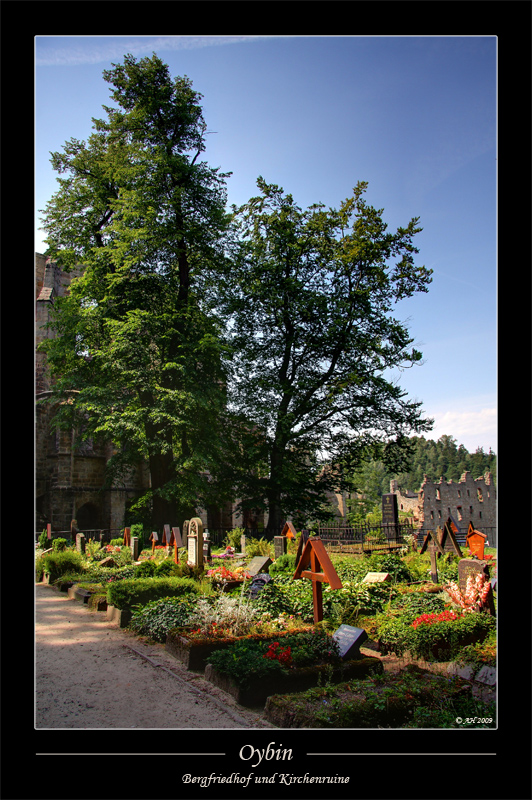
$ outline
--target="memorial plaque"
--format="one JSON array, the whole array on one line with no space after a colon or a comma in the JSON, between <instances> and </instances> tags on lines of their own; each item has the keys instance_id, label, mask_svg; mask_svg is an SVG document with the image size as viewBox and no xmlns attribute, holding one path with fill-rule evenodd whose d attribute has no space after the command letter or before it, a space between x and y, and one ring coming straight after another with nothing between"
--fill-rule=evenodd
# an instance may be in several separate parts
<instances>
[{"instance_id":1,"label":"memorial plaque","mask_svg":"<svg viewBox=\"0 0 532 800\"><path fill-rule=\"evenodd\" d=\"M389 573L381 572L368 572L362 582L373 583L382 582L391 580L391 577Z\"/></svg>"},{"instance_id":2,"label":"memorial plaque","mask_svg":"<svg viewBox=\"0 0 532 800\"><path fill-rule=\"evenodd\" d=\"M360 654L359 647L368 639L368 635L364 629L343 624L337 630L332 637L338 644L340 657L345 660L352 660L361 659L362 655Z\"/></svg>"},{"instance_id":3,"label":"memorial plaque","mask_svg":"<svg viewBox=\"0 0 532 800\"><path fill-rule=\"evenodd\" d=\"M188 564L194 566L198 566L198 537L193 535L189 534L187 541L188 560Z\"/></svg>"},{"instance_id":4,"label":"memorial plaque","mask_svg":"<svg viewBox=\"0 0 532 800\"><path fill-rule=\"evenodd\" d=\"M272 563L271 559L267 556L258 556L251 559L250 563L246 569L250 576L253 577L262 571L267 572L269 567Z\"/></svg>"}]
</instances>

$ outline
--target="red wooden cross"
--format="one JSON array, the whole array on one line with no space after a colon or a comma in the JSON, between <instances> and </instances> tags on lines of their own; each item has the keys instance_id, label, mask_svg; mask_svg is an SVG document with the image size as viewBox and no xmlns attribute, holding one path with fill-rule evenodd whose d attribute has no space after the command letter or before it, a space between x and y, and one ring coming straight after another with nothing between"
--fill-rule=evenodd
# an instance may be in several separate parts
<instances>
[{"instance_id":1,"label":"red wooden cross","mask_svg":"<svg viewBox=\"0 0 532 800\"><path fill-rule=\"evenodd\" d=\"M342 583L334 568L323 543L319 537L310 537L306 542L292 579L307 578L312 580L314 625L323 620L322 583L329 583L332 589L342 589ZM310 561L310 569L307 569Z\"/></svg>"}]
</instances>

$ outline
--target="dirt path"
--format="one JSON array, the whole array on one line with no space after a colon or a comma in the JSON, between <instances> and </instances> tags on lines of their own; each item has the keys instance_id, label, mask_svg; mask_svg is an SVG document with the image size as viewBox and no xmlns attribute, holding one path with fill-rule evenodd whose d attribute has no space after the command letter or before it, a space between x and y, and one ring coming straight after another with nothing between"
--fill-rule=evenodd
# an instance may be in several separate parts
<instances>
[{"instance_id":1,"label":"dirt path","mask_svg":"<svg viewBox=\"0 0 532 800\"><path fill-rule=\"evenodd\" d=\"M231 697L214 687L197 674L189 672L160 645L147 643L108 621L104 613L88 611L88 607L45 584L35 584L36 611L35 618L35 725L36 729L223 729L276 728L255 713L239 706Z\"/></svg>"}]
</instances>

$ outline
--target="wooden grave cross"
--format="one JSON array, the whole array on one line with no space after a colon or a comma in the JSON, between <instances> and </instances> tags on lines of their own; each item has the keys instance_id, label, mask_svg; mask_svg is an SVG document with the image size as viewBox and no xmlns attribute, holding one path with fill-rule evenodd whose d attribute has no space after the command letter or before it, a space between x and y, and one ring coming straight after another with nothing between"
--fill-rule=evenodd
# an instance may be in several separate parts
<instances>
[{"instance_id":1,"label":"wooden grave cross","mask_svg":"<svg viewBox=\"0 0 532 800\"><path fill-rule=\"evenodd\" d=\"M319 537L309 537L304 546L292 579L308 578L312 581L314 624L320 622L323 618L322 583L329 583L331 589L342 589L342 583L336 572L323 543ZM310 569L307 568L310 560Z\"/></svg>"},{"instance_id":2,"label":"wooden grave cross","mask_svg":"<svg viewBox=\"0 0 532 800\"><path fill-rule=\"evenodd\" d=\"M177 565L179 562L178 549L184 546L183 544L179 527L172 527L171 541L174 545L174 561Z\"/></svg>"},{"instance_id":3,"label":"wooden grave cross","mask_svg":"<svg viewBox=\"0 0 532 800\"><path fill-rule=\"evenodd\" d=\"M461 558L463 558L463 555L456 539L454 531L456 529L453 523L451 518L449 517L439 538L439 542L442 548L445 549L445 544L448 537L451 542L453 548L456 554Z\"/></svg>"},{"instance_id":4,"label":"wooden grave cross","mask_svg":"<svg viewBox=\"0 0 532 800\"><path fill-rule=\"evenodd\" d=\"M444 556L444 550L440 543L438 536L441 532L441 528L438 528L435 534L431 529L427 533L425 537L421 548L419 552L423 554L427 548L428 543L432 538L432 542L440 554Z\"/></svg>"},{"instance_id":5,"label":"wooden grave cross","mask_svg":"<svg viewBox=\"0 0 532 800\"><path fill-rule=\"evenodd\" d=\"M291 522L286 522L280 535L285 536L289 539L294 539L298 536L294 526Z\"/></svg>"},{"instance_id":6,"label":"wooden grave cross","mask_svg":"<svg viewBox=\"0 0 532 800\"><path fill-rule=\"evenodd\" d=\"M149 538L150 541L152 541L152 553L154 553L155 548L155 544L158 540L158 535L156 532L152 532L152 533Z\"/></svg>"},{"instance_id":7,"label":"wooden grave cross","mask_svg":"<svg viewBox=\"0 0 532 800\"><path fill-rule=\"evenodd\" d=\"M162 545L167 547L171 545L171 534L170 525L166 524L163 526Z\"/></svg>"},{"instance_id":8,"label":"wooden grave cross","mask_svg":"<svg viewBox=\"0 0 532 800\"><path fill-rule=\"evenodd\" d=\"M125 546L131 546L131 536L130 534L131 532L129 527L125 527L124 529L123 544Z\"/></svg>"}]
</instances>

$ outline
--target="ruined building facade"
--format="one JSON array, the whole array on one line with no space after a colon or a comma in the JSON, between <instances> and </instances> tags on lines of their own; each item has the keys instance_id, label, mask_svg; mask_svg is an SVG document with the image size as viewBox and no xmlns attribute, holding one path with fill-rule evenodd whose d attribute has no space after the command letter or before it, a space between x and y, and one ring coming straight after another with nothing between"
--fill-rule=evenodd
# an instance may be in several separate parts
<instances>
[{"instance_id":1,"label":"ruined building facade","mask_svg":"<svg viewBox=\"0 0 532 800\"><path fill-rule=\"evenodd\" d=\"M435 482L431 481L425 476L419 492L404 495L400 493L397 480L391 480L390 491L396 494L399 511L412 512L415 527L427 530L443 526L450 516L462 534L466 533L470 522L478 530L496 534L497 522L497 494L492 474L488 471L482 476L474 479L469 471L465 471L458 481L445 481L441 478Z\"/></svg>"}]
</instances>

